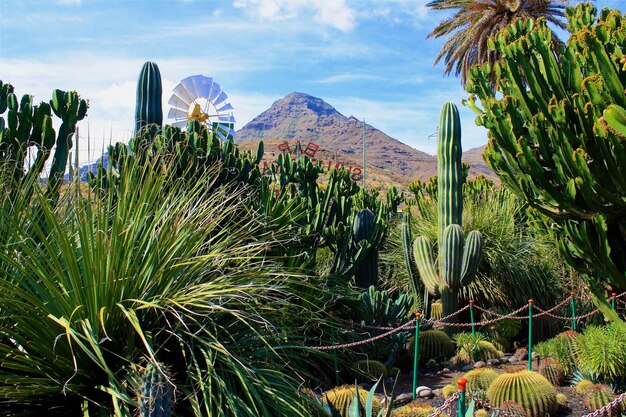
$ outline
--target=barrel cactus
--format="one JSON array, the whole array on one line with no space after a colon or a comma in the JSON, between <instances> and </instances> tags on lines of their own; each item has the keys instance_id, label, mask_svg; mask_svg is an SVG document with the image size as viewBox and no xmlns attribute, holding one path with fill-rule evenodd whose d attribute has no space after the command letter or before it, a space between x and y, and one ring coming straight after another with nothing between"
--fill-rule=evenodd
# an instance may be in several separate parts
<instances>
[{"instance_id":1,"label":"barrel cactus","mask_svg":"<svg viewBox=\"0 0 626 417\"><path fill-rule=\"evenodd\" d=\"M419 333L419 354L420 358L423 362L427 362L429 359L448 358L453 352L453 343L449 336L443 331L433 329L425 331ZM408 347L408 352L414 352L414 336L409 340Z\"/></svg>"},{"instance_id":2,"label":"barrel cactus","mask_svg":"<svg viewBox=\"0 0 626 417\"><path fill-rule=\"evenodd\" d=\"M435 410L431 403L426 403L420 401L420 400L416 400L394 410L393 410L390 417L426 417L432 414Z\"/></svg>"},{"instance_id":3,"label":"barrel cactus","mask_svg":"<svg viewBox=\"0 0 626 417\"><path fill-rule=\"evenodd\" d=\"M487 390L493 381L498 377L498 373L492 369L488 368L480 368L469 371L462 377L467 380L466 389L468 392L473 393L477 390Z\"/></svg>"},{"instance_id":4,"label":"barrel cactus","mask_svg":"<svg viewBox=\"0 0 626 417\"><path fill-rule=\"evenodd\" d=\"M598 410L606 405L611 402L614 398L614 393L611 388L606 385L602 384L595 384L589 388L585 398L585 406L589 408L592 412ZM618 408L613 410L609 410L606 415L611 416L616 416L620 415L620 408Z\"/></svg>"},{"instance_id":5,"label":"barrel cactus","mask_svg":"<svg viewBox=\"0 0 626 417\"><path fill-rule=\"evenodd\" d=\"M508 401L501 404L498 408L504 412L510 417L527 417L525 409L519 404L513 401Z\"/></svg>"},{"instance_id":6,"label":"barrel cactus","mask_svg":"<svg viewBox=\"0 0 626 417\"><path fill-rule=\"evenodd\" d=\"M146 368L142 377L141 384L141 390L139 398L140 407L139 414L142 417L168 417L172 415L173 401L173 397L172 386L170 378L167 374L163 365L159 365L149 364Z\"/></svg>"},{"instance_id":7,"label":"barrel cactus","mask_svg":"<svg viewBox=\"0 0 626 417\"><path fill-rule=\"evenodd\" d=\"M442 304L440 300L436 300L431 304L430 311L430 318L434 320L438 320L442 318L443 316L443 308Z\"/></svg>"},{"instance_id":8,"label":"barrel cactus","mask_svg":"<svg viewBox=\"0 0 626 417\"><path fill-rule=\"evenodd\" d=\"M357 393L357 388L352 385L342 385L324 393L322 397L323 403L328 404L333 407L333 409L337 411L341 417L349 417L349 408ZM358 386L358 395L360 402L360 409L361 415L365 415L365 409L368 396L368 391ZM378 399L374 397L373 402L373 410L375 415L379 412L382 407Z\"/></svg>"},{"instance_id":9,"label":"barrel cactus","mask_svg":"<svg viewBox=\"0 0 626 417\"><path fill-rule=\"evenodd\" d=\"M162 85L160 72L155 62L146 62L143 66L139 76L136 95L135 124L135 136L137 136L149 125L156 125L160 128L163 122L162 99Z\"/></svg>"},{"instance_id":10,"label":"barrel cactus","mask_svg":"<svg viewBox=\"0 0 626 417\"><path fill-rule=\"evenodd\" d=\"M354 367L357 378L362 378L364 377L369 380L374 381L378 380L381 376L386 378L388 373L384 364L379 361L366 359L358 361L354 364Z\"/></svg>"},{"instance_id":11,"label":"barrel cactus","mask_svg":"<svg viewBox=\"0 0 626 417\"><path fill-rule=\"evenodd\" d=\"M457 311L457 295L458 289L474 280L482 249L482 237L479 231L472 231L465 237L462 228L463 195L462 191L463 179L461 163L461 141L460 120L458 110L454 104L446 102L440 112L439 127L438 152L438 198L437 202L438 216L438 251L437 259L433 256L431 240L424 236L417 237L413 244L413 253L422 282L429 293L441 297L443 308L443 316L447 316Z\"/></svg>"},{"instance_id":12,"label":"barrel cactus","mask_svg":"<svg viewBox=\"0 0 626 417\"><path fill-rule=\"evenodd\" d=\"M368 254L358 266L355 272L355 283L360 288L366 289L372 286L376 286L378 279L378 251L372 248ZM376 222L374 213L368 209L361 209L356 215L353 221L353 229L354 242L357 244L362 241L369 241L375 233L374 230Z\"/></svg>"},{"instance_id":13,"label":"barrel cactus","mask_svg":"<svg viewBox=\"0 0 626 417\"><path fill-rule=\"evenodd\" d=\"M555 386L561 386L565 381L565 374L562 366L558 362L552 361L546 361L539 367L538 371Z\"/></svg>"},{"instance_id":14,"label":"barrel cactus","mask_svg":"<svg viewBox=\"0 0 626 417\"><path fill-rule=\"evenodd\" d=\"M580 381L575 385L575 391L579 394L584 394L588 393L590 389L594 384L593 382L589 380L584 379Z\"/></svg>"},{"instance_id":15,"label":"barrel cactus","mask_svg":"<svg viewBox=\"0 0 626 417\"><path fill-rule=\"evenodd\" d=\"M547 379L537 372L531 371L522 371L513 373L504 373L497 377L492 383L487 392L488 401L498 407L509 401L517 403L523 407L526 413L527 417L542 417L546 415L553 415L557 408L556 395L556 391L554 387Z\"/></svg>"}]
</instances>

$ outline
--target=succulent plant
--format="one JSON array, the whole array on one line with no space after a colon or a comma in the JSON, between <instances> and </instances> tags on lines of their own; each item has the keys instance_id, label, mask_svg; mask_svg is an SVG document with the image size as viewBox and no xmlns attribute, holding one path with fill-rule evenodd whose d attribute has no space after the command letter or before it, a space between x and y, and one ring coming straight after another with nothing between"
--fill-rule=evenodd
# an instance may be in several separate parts
<instances>
[{"instance_id":1,"label":"succulent plant","mask_svg":"<svg viewBox=\"0 0 626 417\"><path fill-rule=\"evenodd\" d=\"M451 339L445 332L434 329L423 331L419 333L419 350L420 360L424 362L424 363L431 359L446 358L452 354L453 350L453 344ZM409 352L413 352L414 346L414 336L409 340L408 347Z\"/></svg>"},{"instance_id":2,"label":"succulent plant","mask_svg":"<svg viewBox=\"0 0 626 417\"><path fill-rule=\"evenodd\" d=\"M360 288L366 289L372 286L376 287L378 279L378 249L372 248L355 270L355 284ZM375 216L373 212L367 208L359 211L354 218L353 223L353 233L355 245L360 242L369 240L375 233L374 229L376 225Z\"/></svg>"},{"instance_id":3,"label":"succulent plant","mask_svg":"<svg viewBox=\"0 0 626 417\"><path fill-rule=\"evenodd\" d=\"M430 318L434 320L438 320L442 318L443 316L443 306L440 300L437 300L432 302L430 309Z\"/></svg>"},{"instance_id":4,"label":"succulent plant","mask_svg":"<svg viewBox=\"0 0 626 417\"><path fill-rule=\"evenodd\" d=\"M556 398L557 404L561 407L565 406L567 403L568 399L566 395L561 393L557 393Z\"/></svg>"},{"instance_id":5,"label":"succulent plant","mask_svg":"<svg viewBox=\"0 0 626 417\"><path fill-rule=\"evenodd\" d=\"M606 385L602 384L596 384L591 386L586 394L585 401L585 406L592 411L596 411L603 407L609 403L613 400L615 396L613 390ZM620 415L620 407L615 408L617 409L609 410L606 415L612 416L616 416Z\"/></svg>"},{"instance_id":6,"label":"succulent plant","mask_svg":"<svg viewBox=\"0 0 626 417\"><path fill-rule=\"evenodd\" d=\"M510 417L528 417L527 413L523 406L513 401L507 401L502 403L498 408L506 413Z\"/></svg>"},{"instance_id":7,"label":"succulent plant","mask_svg":"<svg viewBox=\"0 0 626 417\"><path fill-rule=\"evenodd\" d=\"M607 287L626 288L626 234L614 231L624 227L623 214L626 209L626 178L621 167L626 156L626 144L620 127L623 114L617 107L626 108L626 69L623 64L623 44L626 31L626 21L622 11L605 9L599 12L591 3L581 3L566 11L570 35L566 46L552 53L553 35L545 19L516 21L501 32L489 42L502 59L494 64L473 67L466 88L470 94L469 105L478 115L476 122L488 129L489 143L484 154L485 160L507 187L530 205L532 218L554 238L565 261L579 272L594 295L603 313L613 321L620 321L608 304L604 292ZM500 79L495 92L488 82L494 72Z\"/></svg>"},{"instance_id":8,"label":"succulent plant","mask_svg":"<svg viewBox=\"0 0 626 417\"><path fill-rule=\"evenodd\" d=\"M165 369L166 369L162 364L156 365L151 363L147 365L141 380L141 389L139 399L140 408L139 409L139 417L168 417L172 415L173 404L173 396L171 380Z\"/></svg>"},{"instance_id":9,"label":"succulent plant","mask_svg":"<svg viewBox=\"0 0 626 417\"><path fill-rule=\"evenodd\" d=\"M538 371L542 375L555 386L561 386L565 381L565 374L562 367L559 363L555 361L549 360L541 364Z\"/></svg>"},{"instance_id":10,"label":"succulent plant","mask_svg":"<svg viewBox=\"0 0 626 417\"><path fill-rule=\"evenodd\" d=\"M422 402L419 400L415 400L407 404L392 411L391 417L426 417L430 415L434 411L434 407L429 403Z\"/></svg>"},{"instance_id":11,"label":"succulent plant","mask_svg":"<svg viewBox=\"0 0 626 417\"><path fill-rule=\"evenodd\" d=\"M330 405L339 413L341 417L350 417L350 405L357 395L357 388L360 405L360 409L361 415L365 415L366 404L369 392L362 388L349 385L342 385L324 393L322 397L323 402ZM374 397L372 406L375 416L382 407L379 401Z\"/></svg>"},{"instance_id":12,"label":"succulent plant","mask_svg":"<svg viewBox=\"0 0 626 417\"><path fill-rule=\"evenodd\" d=\"M160 128L163 122L162 99L162 85L160 72L155 62L146 62L141 69L137 85L135 117L135 136L139 135L150 125L155 125Z\"/></svg>"},{"instance_id":13,"label":"succulent plant","mask_svg":"<svg viewBox=\"0 0 626 417\"><path fill-rule=\"evenodd\" d=\"M376 381L382 377L387 377L388 374L387 369L383 363L375 360L366 359L357 361L354 365L356 375L355 376L363 378L364 377L368 380L372 381Z\"/></svg>"},{"instance_id":14,"label":"succulent plant","mask_svg":"<svg viewBox=\"0 0 626 417\"><path fill-rule=\"evenodd\" d=\"M452 383L445 385L442 389L442 394L446 399L451 397L454 393L458 391L458 387L456 383Z\"/></svg>"},{"instance_id":15,"label":"succulent plant","mask_svg":"<svg viewBox=\"0 0 626 417\"><path fill-rule=\"evenodd\" d=\"M488 390L487 394L489 402L498 407L507 402L512 401L521 405L524 409L528 417L542 417L546 415L553 415L557 408L556 397L556 390L547 379L537 372L531 371L522 371L513 373L504 373L498 376L492 383Z\"/></svg>"},{"instance_id":16,"label":"succulent plant","mask_svg":"<svg viewBox=\"0 0 626 417\"><path fill-rule=\"evenodd\" d=\"M387 373L389 377L395 377L401 374L401 369L397 367L393 367L389 368Z\"/></svg>"},{"instance_id":17,"label":"succulent plant","mask_svg":"<svg viewBox=\"0 0 626 417\"><path fill-rule=\"evenodd\" d=\"M470 333L462 332L464 333L458 333L453 337L457 346L457 354L451 359L451 363L460 366L466 365L478 360L486 361L490 359L496 359L502 357L503 353L496 348L483 334L478 332L473 335Z\"/></svg>"},{"instance_id":18,"label":"succulent plant","mask_svg":"<svg viewBox=\"0 0 626 417\"><path fill-rule=\"evenodd\" d=\"M580 381L575 385L575 391L579 394L584 394L588 393L591 387L595 385L594 382L584 379Z\"/></svg>"},{"instance_id":19,"label":"succulent plant","mask_svg":"<svg viewBox=\"0 0 626 417\"><path fill-rule=\"evenodd\" d=\"M463 181L461 162L461 140L460 121L458 110L454 104L446 102L440 111L438 149L438 226L439 230L437 259L433 257L431 240L424 236L417 237L413 243L413 253L420 277L426 289L430 294L441 297L443 308L443 316L447 316L457 311L457 294L460 287L468 284L474 279L482 249L482 237L479 231L472 231L465 237L461 226L463 205L462 185Z\"/></svg>"},{"instance_id":20,"label":"succulent plant","mask_svg":"<svg viewBox=\"0 0 626 417\"><path fill-rule=\"evenodd\" d=\"M469 392L474 394L478 390L482 390L486 391L494 380L498 377L498 373L492 369L488 368L479 368L470 371L466 373L463 377L467 380L466 389Z\"/></svg>"},{"instance_id":21,"label":"succulent plant","mask_svg":"<svg viewBox=\"0 0 626 417\"><path fill-rule=\"evenodd\" d=\"M490 413L486 410L484 409L478 409L480 410L476 410L474 414L474 417L490 417Z\"/></svg>"}]
</instances>

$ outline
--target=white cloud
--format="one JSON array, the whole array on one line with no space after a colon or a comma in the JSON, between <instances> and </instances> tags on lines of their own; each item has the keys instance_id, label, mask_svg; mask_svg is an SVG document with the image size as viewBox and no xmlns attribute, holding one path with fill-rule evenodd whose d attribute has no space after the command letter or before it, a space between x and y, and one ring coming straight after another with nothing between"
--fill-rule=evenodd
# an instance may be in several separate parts
<instances>
[{"instance_id":1,"label":"white cloud","mask_svg":"<svg viewBox=\"0 0 626 417\"><path fill-rule=\"evenodd\" d=\"M322 26L345 32L350 31L355 27L355 12L348 6L344 0L236 0L232 3L235 8L242 9L246 11L255 18L260 20L279 21L291 20L314 13L314 21Z\"/></svg>"}]
</instances>

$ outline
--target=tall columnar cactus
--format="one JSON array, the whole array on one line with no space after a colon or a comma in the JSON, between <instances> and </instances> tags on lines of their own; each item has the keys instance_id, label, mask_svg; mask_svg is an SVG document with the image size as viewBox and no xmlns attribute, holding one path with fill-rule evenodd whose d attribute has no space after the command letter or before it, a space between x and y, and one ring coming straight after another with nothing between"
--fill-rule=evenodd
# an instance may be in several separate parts
<instances>
[{"instance_id":1,"label":"tall columnar cactus","mask_svg":"<svg viewBox=\"0 0 626 417\"><path fill-rule=\"evenodd\" d=\"M149 125L154 124L160 127L163 121L162 100L162 85L160 72L155 62L146 62L143 66L139 76L137 87L136 98L135 123L135 135L137 135Z\"/></svg>"},{"instance_id":2,"label":"tall columnar cactus","mask_svg":"<svg viewBox=\"0 0 626 417\"><path fill-rule=\"evenodd\" d=\"M624 169L626 158L626 48L623 43L626 36L626 17L622 11L605 9L598 13L592 3L583 3L566 11L570 35L566 46L553 53L553 34L544 19L519 21L505 28L490 44L503 58L493 66L473 67L466 89L471 94L468 104L478 115L476 123L488 129L489 144L485 151L485 160L506 186L530 205L534 220L556 239L560 252L568 264L578 270L587 282L604 314L617 322L618 317L611 309L604 295L605 288L626 288L626 173ZM501 79L495 92L488 83L494 72Z\"/></svg>"},{"instance_id":3,"label":"tall columnar cactus","mask_svg":"<svg viewBox=\"0 0 626 417\"><path fill-rule=\"evenodd\" d=\"M371 248L369 252L355 270L355 282L358 287L366 289L372 286L376 286L378 279L378 252L376 248ZM362 241L367 241L376 233L374 229L376 226L375 216L370 209L361 209L356 215L353 221L353 230L354 242L357 244Z\"/></svg>"},{"instance_id":4,"label":"tall columnar cactus","mask_svg":"<svg viewBox=\"0 0 626 417\"><path fill-rule=\"evenodd\" d=\"M146 368L141 383L141 391L139 396L140 408L139 413L140 417L167 417L171 416L173 405L173 395L170 381L168 376L164 372L164 366L156 366L150 363Z\"/></svg>"},{"instance_id":5,"label":"tall columnar cactus","mask_svg":"<svg viewBox=\"0 0 626 417\"><path fill-rule=\"evenodd\" d=\"M444 317L457 311L457 295L459 287L466 285L474 279L482 248L482 237L479 231L471 231L465 240L461 225L463 205L462 184L463 173L461 162L461 136L459 115L456 106L451 103L446 103L441 110L439 124L438 157L438 198L437 202L438 212L439 239L438 243L439 251L437 259L433 258L431 241L425 236L416 237L413 246L413 254L423 283L428 293L441 296Z\"/></svg>"}]
</instances>

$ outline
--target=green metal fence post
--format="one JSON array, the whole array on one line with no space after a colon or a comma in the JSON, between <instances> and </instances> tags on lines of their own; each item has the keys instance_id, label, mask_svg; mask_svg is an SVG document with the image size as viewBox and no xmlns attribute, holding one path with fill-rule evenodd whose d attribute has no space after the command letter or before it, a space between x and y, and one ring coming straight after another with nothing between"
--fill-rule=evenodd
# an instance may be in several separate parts
<instances>
[{"instance_id":1,"label":"green metal fence post","mask_svg":"<svg viewBox=\"0 0 626 417\"><path fill-rule=\"evenodd\" d=\"M416 385L418 368L419 350L419 328L421 320L421 313L416 313L415 331L414 342L414 361L413 372L412 395L412 400L416 400Z\"/></svg>"},{"instance_id":2,"label":"green metal fence post","mask_svg":"<svg viewBox=\"0 0 626 417\"><path fill-rule=\"evenodd\" d=\"M575 304L575 293L573 292L571 292L571 301L572 321L572 328L575 332L577 329L576 319Z\"/></svg>"},{"instance_id":3,"label":"green metal fence post","mask_svg":"<svg viewBox=\"0 0 626 417\"><path fill-rule=\"evenodd\" d=\"M466 385L468 381L464 378L460 378L457 382L459 391L459 396L457 410L458 408L458 417L464 417L466 413Z\"/></svg>"},{"instance_id":4,"label":"green metal fence post","mask_svg":"<svg viewBox=\"0 0 626 417\"><path fill-rule=\"evenodd\" d=\"M529 306L529 310L528 339L528 370L532 372L532 307L534 303L533 298L528 301Z\"/></svg>"},{"instance_id":5,"label":"green metal fence post","mask_svg":"<svg viewBox=\"0 0 626 417\"><path fill-rule=\"evenodd\" d=\"M475 331L474 312L474 300L470 300L469 302L470 314L471 324L472 336L475 336Z\"/></svg>"},{"instance_id":6,"label":"green metal fence post","mask_svg":"<svg viewBox=\"0 0 626 417\"><path fill-rule=\"evenodd\" d=\"M617 295L614 291L612 294L611 301L611 307L613 311L615 310L616 296Z\"/></svg>"},{"instance_id":7,"label":"green metal fence post","mask_svg":"<svg viewBox=\"0 0 626 417\"><path fill-rule=\"evenodd\" d=\"M335 377L336 384L337 386L340 384L338 370L338 365L337 352L334 348L333 351L333 361ZM330 318L330 322L331 342L333 346L335 343L335 335L334 326L333 311L329 311Z\"/></svg>"}]
</instances>

